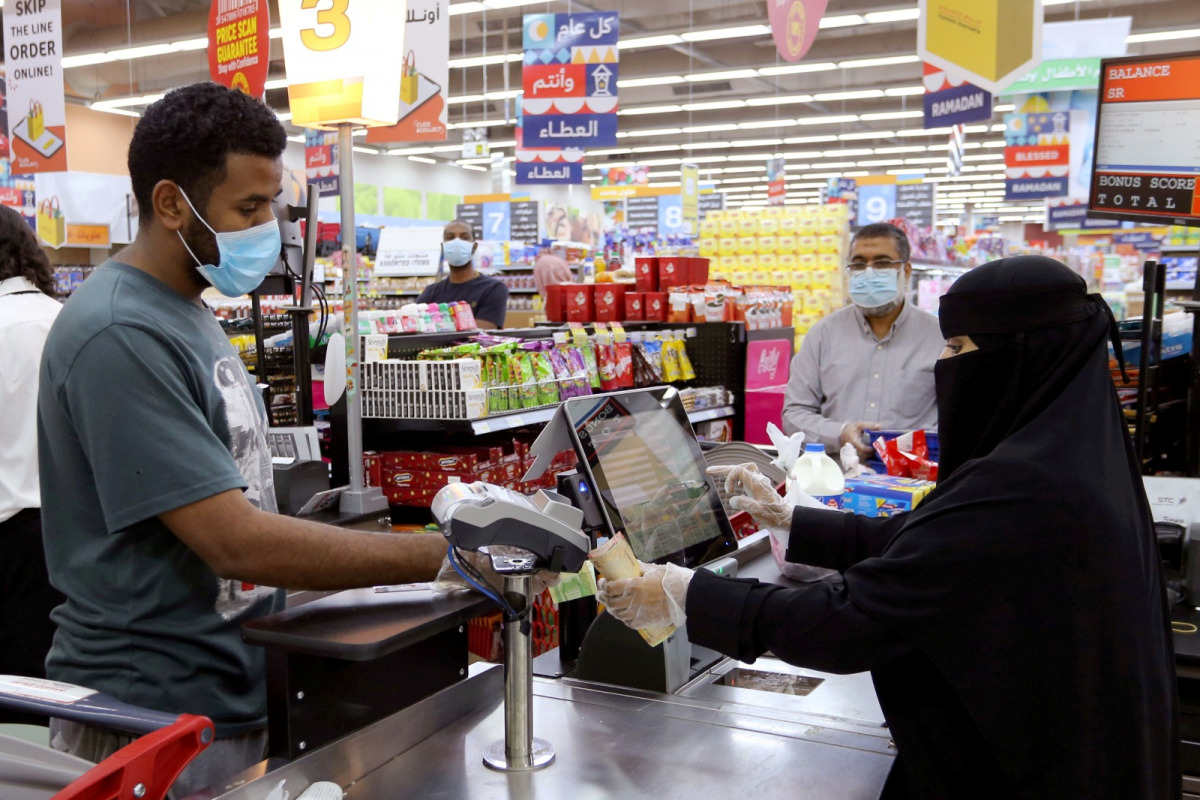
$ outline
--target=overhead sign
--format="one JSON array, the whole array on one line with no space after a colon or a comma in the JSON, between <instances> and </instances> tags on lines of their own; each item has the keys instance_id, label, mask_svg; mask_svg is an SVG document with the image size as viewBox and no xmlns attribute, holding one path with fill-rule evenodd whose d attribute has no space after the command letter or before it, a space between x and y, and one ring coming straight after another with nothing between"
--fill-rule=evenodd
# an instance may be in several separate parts
<instances>
[{"instance_id":1,"label":"overhead sign","mask_svg":"<svg viewBox=\"0 0 1200 800\"><path fill-rule=\"evenodd\" d=\"M699 169L697 165L683 164L681 168L681 189L683 224L686 233L693 236L697 235L699 228Z\"/></svg>"},{"instance_id":2,"label":"overhead sign","mask_svg":"<svg viewBox=\"0 0 1200 800\"><path fill-rule=\"evenodd\" d=\"M1200 129L1200 52L1175 56L1143 56L1103 60L1101 67L1100 101L1096 129L1095 156L1089 203L1090 210L1118 219L1200 226L1200 139L1195 132Z\"/></svg>"},{"instance_id":3,"label":"overhead sign","mask_svg":"<svg viewBox=\"0 0 1200 800\"><path fill-rule=\"evenodd\" d=\"M725 205L725 194L721 192L711 192L700 194L698 205L699 215L702 221L710 211L719 211L724 209Z\"/></svg>"},{"instance_id":4,"label":"overhead sign","mask_svg":"<svg viewBox=\"0 0 1200 800\"><path fill-rule=\"evenodd\" d=\"M992 95L985 90L973 85L951 72L926 62L924 66L924 128L934 128L990 119L992 112Z\"/></svg>"},{"instance_id":5,"label":"overhead sign","mask_svg":"<svg viewBox=\"0 0 1200 800\"><path fill-rule=\"evenodd\" d=\"M521 201L493 200L476 203L463 203L456 206L456 218L471 225L476 239L490 241L518 241L532 243L540 242L540 202L535 200Z\"/></svg>"},{"instance_id":6,"label":"overhead sign","mask_svg":"<svg viewBox=\"0 0 1200 800\"><path fill-rule=\"evenodd\" d=\"M784 205L786 192L786 159L782 157L772 157L767 160L767 167L768 205Z\"/></svg>"},{"instance_id":7,"label":"overhead sign","mask_svg":"<svg viewBox=\"0 0 1200 800\"><path fill-rule=\"evenodd\" d=\"M213 81L229 88L236 89L256 98L263 98L269 66L269 42L270 20L267 0L213 0L210 9L208 28L208 59L210 76Z\"/></svg>"},{"instance_id":8,"label":"overhead sign","mask_svg":"<svg viewBox=\"0 0 1200 800\"><path fill-rule=\"evenodd\" d=\"M441 255L442 231L440 227L423 228L384 228L380 231L373 274L380 276L436 276Z\"/></svg>"},{"instance_id":9,"label":"overhead sign","mask_svg":"<svg viewBox=\"0 0 1200 800\"><path fill-rule=\"evenodd\" d=\"M292 123L304 127L322 127L344 122L370 126L396 124L399 118L404 61L408 51L407 0L337 0L329 6L315 0L279 3Z\"/></svg>"},{"instance_id":10,"label":"overhead sign","mask_svg":"<svg viewBox=\"0 0 1200 800\"><path fill-rule=\"evenodd\" d=\"M1002 90L1000 95L1025 94L1052 91L1095 89L1099 86L1100 76L1100 58L1071 58L1045 61Z\"/></svg>"},{"instance_id":11,"label":"overhead sign","mask_svg":"<svg viewBox=\"0 0 1200 800\"><path fill-rule=\"evenodd\" d=\"M591 191L592 200L618 200L633 197L647 197L674 194L678 194L681 189L677 186L667 186L625 185L616 185L612 186L592 186Z\"/></svg>"},{"instance_id":12,"label":"overhead sign","mask_svg":"<svg viewBox=\"0 0 1200 800\"><path fill-rule=\"evenodd\" d=\"M933 228L936 203L936 183L900 183L893 181L884 183L880 182L860 183L857 187L857 210L854 217L856 226L860 227L899 218L907 219L919 228L928 229Z\"/></svg>"},{"instance_id":13,"label":"overhead sign","mask_svg":"<svg viewBox=\"0 0 1200 800\"><path fill-rule=\"evenodd\" d=\"M777 50L784 59L793 63L803 58L812 45L818 32L821 19L827 7L827 0L770 0L767 4L770 27Z\"/></svg>"},{"instance_id":14,"label":"overhead sign","mask_svg":"<svg viewBox=\"0 0 1200 800\"><path fill-rule=\"evenodd\" d=\"M73 172L60 173L38 173L34 177L37 206L35 221L35 229L40 243L51 248L70 247L108 248L114 244L131 242L136 229L129 219L128 198L133 194L129 177Z\"/></svg>"},{"instance_id":15,"label":"overhead sign","mask_svg":"<svg viewBox=\"0 0 1200 800\"><path fill-rule=\"evenodd\" d=\"M340 190L339 163L339 156L336 132L307 129L305 133L305 155L307 184L311 189L317 191L320 197L338 195Z\"/></svg>"},{"instance_id":16,"label":"overhead sign","mask_svg":"<svg viewBox=\"0 0 1200 800\"><path fill-rule=\"evenodd\" d=\"M918 54L924 61L958 74L979 87L996 94L1042 60L1042 0L919 0L918 35Z\"/></svg>"},{"instance_id":17,"label":"overhead sign","mask_svg":"<svg viewBox=\"0 0 1200 800\"><path fill-rule=\"evenodd\" d=\"M534 163L515 163L516 179L516 184L578 184L583 182L583 171L581 163L570 163L566 162L554 163L532 162Z\"/></svg>"},{"instance_id":18,"label":"overhead sign","mask_svg":"<svg viewBox=\"0 0 1200 800\"><path fill-rule=\"evenodd\" d=\"M1083 201L1063 198L1054 198L1046 200L1046 222L1044 226L1046 230L1078 230L1112 228L1118 228L1131 225L1111 218L1100 218L1089 215L1087 203Z\"/></svg>"},{"instance_id":19,"label":"overhead sign","mask_svg":"<svg viewBox=\"0 0 1200 800\"><path fill-rule=\"evenodd\" d=\"M405 49L399 92L398 122L394 125L370 128L365 139L369 143L442 141L447 139L447 108L446 95L449 85L449 43L450 39L448 3L443 0L408 0L403 42ZM480 156L488 155L486 145Z\"/></svg>"},{"instance_id":20,"label":"overhead sign","mask_svg":"<svg viewBox=\"0 0 1200 800\"><path fill-rule=\"evenodd\" d=\"M681 196L677 193L668 195L631 197L625 201L626 206L625 213L626 224L632 232L653 232L658 236L679 235L688 235L685 229Z\"/></svg>"},{"instance_id":21,"label":"overhead sign","mask_svg":"<svg viewBox=\"0 0 1200 800\"><path fill-rule=\"evenodd\" d=\"M60 0L24 0L9 3L3 14L7 90L8 134L11 145L11 171L15 174L67 171L64 89L64 79L61 67L62 41Z\"/></svg>"},{"instance_id":22,"label":"overhead sign","mask_svg":"<svg viewBox=\"0 0 1200 800\"><path fill-rule=\"evenodd\" d=\"M1025 200L1064 196L1068 194L1070 114L1060 111L1034 114L1010 114L1005 117L1006 129L1005 170L1006 200Z\"/></svg>"}]
</instances>

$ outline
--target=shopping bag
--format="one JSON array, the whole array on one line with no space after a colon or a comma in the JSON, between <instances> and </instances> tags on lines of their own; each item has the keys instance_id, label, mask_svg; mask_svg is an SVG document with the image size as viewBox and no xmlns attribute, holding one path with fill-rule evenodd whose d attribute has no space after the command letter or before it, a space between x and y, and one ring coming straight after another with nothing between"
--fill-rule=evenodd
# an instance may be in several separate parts
<instances>
[{"instance_id":1,"label":"shopping bag","mask_svg":"<svg viewBox=\"0 0 1200 800\"><path fill-rule=\"evenodd\" d=\"M41 138L45 131L44 120L44 113L40 102L34 99L30 99L27 121L28 134L31 140L35 141Z\"/></svg>"},{"instance_id":2,"label":"shopping bag","mask_svg":"<svg viewBox=\"0 0 1200 800\"><path fill-rule=\"evenodd\" d=\"M418 87L419 77L416 69L414 52L411 49L406 56L403 69L401 83L401 101L407 104L411 104L415 103L418 97Z\"/></svg>"},{"instance_id":3,"label":"shopping bag","mask_svg":"<svg viewBox=\"0 0 1200 800\"><path fill-rule=\"evenodd\" d=\"M40 239L51 246L56 248L62 246L66 241L65 224L65 219L59 207L59 199L55 196L44 200L38 204L37 221L37 232Z\"/></svg>"}]
</instances>

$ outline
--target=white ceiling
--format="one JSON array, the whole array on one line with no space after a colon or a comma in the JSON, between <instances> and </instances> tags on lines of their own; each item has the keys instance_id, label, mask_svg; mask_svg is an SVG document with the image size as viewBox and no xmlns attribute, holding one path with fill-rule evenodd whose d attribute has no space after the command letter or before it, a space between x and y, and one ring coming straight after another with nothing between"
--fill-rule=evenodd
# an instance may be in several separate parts
<instances>
[{"instance_id":1,"label":"white ceiling","mask_svg":"<svg viewBox=\"0 0 1200 800\"><path fill-rule=\"evenodd\" d=\"M488 123L495 149L512 154L512 96L520 86L521 17L523 13L616 10L621 13L620 147L589 151L587 176L595 178L601 165L637 162L650 165L652 182L676 182L681 160L700 164L705 176L741 203L765 200L765 160L779 152L788 157L789 199L799 203L815 197L824 178L849 173L929 170L929 178L944 178L946 133L921 131L921 64L916 58L916 0L830 0L824 26L807 56L795 66L779 58L766 27L766 3L741 0L611 0L590 3L563 0L492 9L479 2L450 4L471 11L451 16L450 123L456 128ZM130 47L183 42L193 50L66 68L69 97L81 104L116 100L121 111L135 112L143 105L125 100L208 78L202 39L206 33L208 0L64 0L64 52L69 57ZM1064 3L1045 0L1047 22L1129 15L1135 40L1187 29L1189 37L1129 43L1129 54L1200 50L1200 0L1084 0ZM964 172L953 186L1002 199L1003 97L990 122L969 127ZM455 160L459 134L452 129L450 142L441 149L401 144L386 149L396 155ZM281 48L273 41L270 86L285 86ZM286 88L268 89L267 103L286 117ZM953 218L961 201L942 192L943 218ZM519 4L519 0L484 0L489 6Z\"/></svg>"}]
</instances>

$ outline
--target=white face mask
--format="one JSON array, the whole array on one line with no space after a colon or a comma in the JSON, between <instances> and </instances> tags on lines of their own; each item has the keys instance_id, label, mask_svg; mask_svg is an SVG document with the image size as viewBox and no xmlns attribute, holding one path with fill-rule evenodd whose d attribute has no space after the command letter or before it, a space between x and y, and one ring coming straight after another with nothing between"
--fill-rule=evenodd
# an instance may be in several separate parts
<instances>
[{"instance_id":1,"label":"white face mask","mask_svg":"<svg viewBox=\"0 0 1200 800\"><path fill-rule=\"evenodd\" d=\"M458 238L443 243L443 253L448 264L452 267L462 267L471 264L475 243Z\"/></svg>"}]
</instances>

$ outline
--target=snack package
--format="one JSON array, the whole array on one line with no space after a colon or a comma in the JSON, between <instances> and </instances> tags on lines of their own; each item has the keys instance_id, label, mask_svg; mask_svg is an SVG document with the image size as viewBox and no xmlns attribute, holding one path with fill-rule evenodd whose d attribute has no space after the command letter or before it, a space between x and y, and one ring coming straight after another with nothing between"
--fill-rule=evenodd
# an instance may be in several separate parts
<instances>
[{"instance_id":1,"label":"snack package","mask_svg":"<svg viewBox=\"0 0 1200 800\"><path fill-rule=\"evenodd\" d=\"M663 383L662 345L662 341L658 339L646 339L641 343L641 347L650 365L657 377L657 383Z\"/></svg>"},{"instance_id":2,"label":"snack package","mask_svg":"<svg viewBox=\"0 0 1200 800\"><path fill-rule=\"evenodd\" d=\"M589 381L593 390L600 390L601 386L601 382L595 346L589 342L579 347L579 350L583 357L587 372Z\"/></svg>"},{"instance_id":3,"label":"snack package","mask_svg":"<svg viewBox=\"0 0 1200 800\"><path fill-rule=\"evenodd\" d=\"M930 459L924 430L916 430L886 441L881 436L872 445L887 469L888 475L936 482L938 465Z\"/></svg>"},{"instance_id":4,"label":"snack package","mask_svg":"<svg viewBox=\"0 0 1200 800\"><path fill-rule=\"evenodd\" d=\"M576 347L564 346L563 352L570 374L569 391L572 393L568 396L581 396L591 394L592 390L587 364L582 350Z\"/></svg>"},{"instance_id":5,"label":"snack package","mask_svg":"<svg viewBox=\"0 0 1200 800\"><path fill-rule=\"evenodd\" d=\"M677 339L675 342L681 376L681 380L688 381L693 380L697 377L687 352L685 342L681 339Z\"/></svg>"},{"instance_id":6,"label":"snack package","mask_svg":"<svg viewBox=\"0 0 1200 800\"><path fill-rule=\"evenodd\" d=\"M662 383L661 375L650 362L646 352L644 344L635 344L631 351L631 359L634 387L639 388L656 386Z\"/></svg>"},{"instance_id":7,"label":"snack package","mask_svg":"<svg viewBox=\"0 0 1200 800\"><path fill-rule=\"evenodd\" d=\"M623 533L618 533L612 539L589 552L589 561L593 563L606 580L617 580L640 577L642 572L639 564ZM675 630L674 624L663 628L644 629L637 631L651 647L656 646L671 636Z\"/></svg>"},{"instance_id":8,"label":"snack package","mask_svg":"<svg viewBox=\"0 0 1200 800\"><path fill-rule=\"evenodd\" d=\"M603 392L610 392L618 389L618 366L615 346L607 341L597 343L595 347L600 379L600 387Z\"/></svg>"},{"instance_id":9,"label":"snack package","mask_svg":"<svg viewBox=\"0 0 1200 800\"><path fill-rule=\"evenodd\" d=\"M536 351L530 354L534 378L536 383L539 406L557 403L559 399L558 387L555 378L554 369L548 353L544 351Z\"/></svg>"},{"instance_id":10,"label":"snack package","mask_svg":"<svg viewBox=\"0 0 1200 800\"><path fill-rule=\"evenodd\" d=\"M615 381L617 388L626 389L634 387L632 364L632 344L628 342L621 342L613 345L615 360Z\"/></svg>"},{"instance_id":11,"label":"snack package","mask_svg":"<svg viewBox=\"0 0 1200 800\"><path fill-rule=\"evenodd\" d=\"M667 339L661 343L662 362L661 369L664 382L673 383L682 380L682 376L677 349L673 345L674 339Z\"/></svg>"},{"instance_id":12,"label":"snack package","mask_svg":"<svg viewBox=\"0 0 1200 800\"><path fill-rule=\"evenodd\" d=\"M517 354L514 359L518 363L521 374L520 389L520 408L532 408L539 405L539 393L534 371L533 360L530 353L522 352Z\"/></svg>"}]
</instances>

